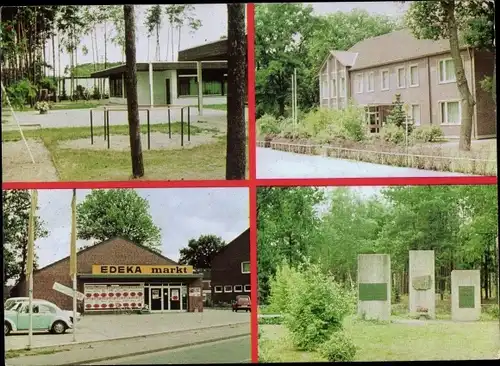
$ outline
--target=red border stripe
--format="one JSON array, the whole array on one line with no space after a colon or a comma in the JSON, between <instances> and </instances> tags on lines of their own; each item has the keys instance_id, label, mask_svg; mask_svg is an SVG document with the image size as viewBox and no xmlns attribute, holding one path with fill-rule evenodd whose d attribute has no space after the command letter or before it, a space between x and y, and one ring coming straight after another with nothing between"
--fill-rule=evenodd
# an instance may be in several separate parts
<instances>
[{"instance_id":1,"label":"red border stripe","mask_svg":"<svg viewBox=\"0 0 500 366\"><path fill-rule=\"evenodd\" d=\"M255 97L255 22L254 18L255 12L255 5L252 3L247 4L247 40L248 70L248 113L249 135L249 174L250 178L249 182L249 201L250 205L249 209L250 217L250 251L251 273L251 304L252 308L251 315L251 359L253 363L258 363L258 292L257 269L257 215L256 208L257 202L256 189L256 150Z\"/></svg>"}]
</instances>

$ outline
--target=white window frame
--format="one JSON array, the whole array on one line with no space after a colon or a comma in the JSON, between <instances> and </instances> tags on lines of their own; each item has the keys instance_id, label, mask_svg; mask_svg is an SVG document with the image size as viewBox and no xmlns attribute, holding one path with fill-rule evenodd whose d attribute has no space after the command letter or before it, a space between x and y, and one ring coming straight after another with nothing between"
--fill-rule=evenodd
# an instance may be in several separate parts
<instances>
[{"instance_id":1,"label":"white window frame","mask_svg":"<svg viewBox=\"0 0 500 366\"><path fill-rule=\"evenodd\" d=\"M419 104L410 104L410 108L409 109L410 113L410 117L412 120L414 125L416 126L420 126L421 124L421 105ZM413 112L413 108L414 106L418 106L420 110L419 111L420 113L418 125L417 123L415 123Z\"/></svg>"},{"instance_id":2,"label":"white window frame","mask_svg":"<svg viewBox=\"0 0 500 366\"><path fill-rule=\"evenodd\" d=\"M446 58L438 60L437 68L438 70L438 84L443 84L452 83L456 82L456 71L454 66L454 74L453 79L445 80L444 78L442 81L442 77L446 76L441 74L441 65L442 63L446 63L447 61L451 61L453 64L453 60L450 56L450 58Z\"/></svg>"},{"instance_id":3,"label":"white window frame","mask_svg":"<svg viewBox=\"0 0 500 366\"><path fill-rule=\"evenodd\" d=\"M342 74L339 78L340 83L339 88L340 93L339 97L345 97L346 95L347 86L346 83L347 82L345 74ZM343 84L342 82L343 80Z\"/></svg>"},{"instance_id":4,"label":"white window frame","mask_svg":"<svg viewBox=\"0 0 500 366\"><path fill-rule=\"evenodd\" d=\"M419 68L418 64L411 64L410 66L409 64L408 70L409 76L408 74L409 83L409 87L418 87L419 85ZM417 79L415 84L412 83L412 75L411 71L415 66L417 69Z\"/></svg>"},{"instance_id":5,"label":"white window frame","mask_svg":"<svg viewBox=\"0 0 500 366\"><path fill-rule=\"evenodd\" d=\"M244 264L248 263L249 267L250 265L250 261L243 261L245 262L241 262L241 273L244 274L249 274L251 272L251 268L250 271L246 272L244 270Z\"/></svg>"},{"instance_id":6,"label":"white window frame","mask_svg":"<svg viewBox=\"0 0 500 366\"><path fill-rule=\"evenodd\" d=\"M233 288L232 285L224 285L224 293L231 293L233 292ZM229 291L228 289L229 287Z\"/></svg>"},{"instance_id":7,"label":"white window frame","mask_svg":"<svg viewBox=\"0 0 500 366\"><path fill-rule=\"evenodd\" d=\"M223 291L223 286L219 285L215 286L214 287L214 293L222 293Z\"/></svg>"},{"instance_id":8,"label":"white window frame","mask_svg":"<svg viewBox=\"0 0 500 366\"><path fill-rule=\"evenodd\" d=\"M239 293L243 292L243 286L241 285L234 285L234 292L238 292Z\"/></svg>"},{"instance_id":9,"label":"white window frame","mask_svg":"<svg viewBox=\"0 0 500 366\"><path fill-rule=\"evenodd\" d=\"M380 82L381 90L384 91L390 90L390 73L389 69L382 69L380 72L381 84ZM388 80L388 85L385 89L384 86L384 76L383 78L384 72L387 72L388 77L387 82Z\"/></svg>"},{"instance_id":10,"label":"white window frame","mask_svg":"<svg viewBox=\"0 0 500 366\"><path fill-rule=\"evenodd\" d=\"M403 66L401 66L396 68L396 81L397 81L396 85L397 89L405 89L406 87L406 68ZM400 86L401 82L400 84L401 78L400 80L399 71L402 70L403 70L404 74L403 79L403 86Z\"/></svg>"},{"instance_id":11,"label":"white window frame","mask_svg":"<svg viewBox=\"0 0 500 366\"><path fill-rule=\"evenodd\" d=\"M363 86L364 82L364 74L362 73L356 73L354 77L356 91L354 92L357 94L362 94L364 90ZM360 85L360 89L359 87Z\"/></svg>"},{"instance_id":12,"label":"white window frame","mask_svg":"<svg viewBox=\"0 0 500 366\"><path fill-rule=\"evenodd\" d=\"M337 80L334 76L335 73L331 73L332 75L330 82L331 87L330 94L330 98L336 98L337 96L337 90L336 86Z\"/></svg>"},{"instance_id":13,"label":"white window frame","mask_svg":"<svg viewBox=\"0 0 500 366\"><path fill-rule=\"evenodd\" d=\"M439 118L439 120L441 125L450 126L459 126L461 125L461 121L462 113L461 104L460 100L456 99L451 99L453 100L446 100L438 101L439 113L440 120ZM447 104L449 103L458 103L459 113L459 119L458 123L451 123L447 122L447 108L445 109L446 113L446 122L441 122L443 121L442 110L442 104Z\"/></svg>"},{"instance_id":14,"label":"white window frame","mask_svg":"<svg viewBox=\"0 0 500 366\"><path fill-rule=\"evenodd\" d=\"M244 284L244 292L251 292L251 286L250 284L246 284L245 286Z\"/></svg>"},{"instance_id":15,"label":"white window frame","mask_svg":"<svg viewBox=\"0 0 500 366\"><path fill-rule=\"evenodd\" d=\"M364 75L368 76L366 78L366 91L369 92L374 92L375 90L375 73L372 71L371 71ZM370 89L370 77L374 78L373 79L373 89Z\"/></svg>"},{"instance_id":16,"label":"white window frame","mask_svg":"<svg viewBox=\"0 0 500 366\"><path fill-rule=\"evenodd\" d=\"M329 98L328 93L329 92L328 87L328 75L323 74L322 81L321 98L322 99L327 99Z\"/></svg>"}]
</instances>

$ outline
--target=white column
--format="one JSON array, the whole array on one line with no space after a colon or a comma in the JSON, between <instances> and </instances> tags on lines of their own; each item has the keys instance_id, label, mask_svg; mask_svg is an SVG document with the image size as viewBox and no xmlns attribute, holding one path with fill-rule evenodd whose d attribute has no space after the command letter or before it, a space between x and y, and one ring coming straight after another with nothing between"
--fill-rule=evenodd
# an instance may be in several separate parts
<instances>
[{"instance_id":1,"label":"white column","mask_svg":"<svg viewBox=\"0 0 500 366\"><path fill-rule=\"evenodd\" d=\"M434 319L435 317L435 255L433 250L409 250L409 310L411 316L418 316L426 314L429 318Z\"/></svg>"},{"instance_id":2,"label":"white column","mask_svg":"<svg viewBox=\"0 0 500 366\"><path fill-rule=\"evenodd\" d=\"M197 64L197 71L198 91L198 98L199 106L198 108L199 112L199 116L203 116L203 89L202 70L202 65L200 61L198 61Z\"/></svg>"},{"instance_id":3,"label":"white column","mask_svg":"<svg viewBox=\"0 0 500 366\"><path fill-rule=\"evenodd\" d=\"M154 106L154 102L153 85L153 66L151 62L149 64L149 79L150 97L150 106L152 107Z\"/></svg>"}]
</instances>

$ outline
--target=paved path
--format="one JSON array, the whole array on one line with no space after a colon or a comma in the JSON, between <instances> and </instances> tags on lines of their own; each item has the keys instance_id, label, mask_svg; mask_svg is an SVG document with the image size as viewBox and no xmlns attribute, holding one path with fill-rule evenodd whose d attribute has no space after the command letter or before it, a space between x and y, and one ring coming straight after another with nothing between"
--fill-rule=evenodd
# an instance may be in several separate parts
<instances>
[{"instance_id":1,"label":"paved path","mask_svg":"<svg viewBox=\"0 0 500 366\"><path fill-rule=\"evenodd\" d=\"M174 350L151 353L146 355L115 359L99 363L95 363L92 365L120 365L173 364L194 364L211 363L215 364L228 363L251 363L251 338L249 336L205 344L196 346L186 347Z\"/></svg>"},{"instance_id":2,"label":"paved path","mask_svg":"<svg viewBox=\"0 0 500 366\"><path fill-rule=\"evenodd\" d=\"M447 176L464 176L464 174L447 172L433 171L410 168L398 167L339 159L286 152L264 148L257 147L257 178L271 179L272 178L336 178L369 177L414 177Z\"/></svg>"},{"instance_id":3,"label":"paved path","mask_svg":"<svg viewBox=\"0 0 500 366\"><path fill-rule=\"evenodd\" d=\"M250 314L244 313L234 313L228 310L206 310L201 313L173 313L133 315L86 315L77 323L76 334L77 342L88 342L101 341L120 338L155 334L165 332L175 332L235 324L250 324ZM33 348L40 347L54 346L72 343L72 335L71 331L62 335L54 335L44 332L35 334L33 338ZM20 334L13 333L5 338L5 350L23 349L28 345L28 339L27 332Z\"/></svg>"},{"instance_id":4,"label":"paved path","mask_svg":"<svg viewBox=\"0 0 500 366\"><path fill-rule=\"evenodd\" d=\"M250 357L250 326L248 322L247 324L192 330L174 334L166 334L145 336L132 339L114 340L89 344L79 344L71 346L54 347L43 350L45 354L8 358L5 363L10 366L19 365L25 366L32 365L63 365L100 363L105 364L116 364L118 358L146 355L142 357L151 357L152 352L166 351L170 349L169 353L181 347L192 346L196 344L211 342L226 339L236 339L248 344L248 350L238 354L233 352L233 357L241 361ZM206 359L206 362L217 363L218 360L213 360ZM139 322L135 327L142 328ZM124 359L123 363L128 364Z\"/></svg>"}]
</instances>

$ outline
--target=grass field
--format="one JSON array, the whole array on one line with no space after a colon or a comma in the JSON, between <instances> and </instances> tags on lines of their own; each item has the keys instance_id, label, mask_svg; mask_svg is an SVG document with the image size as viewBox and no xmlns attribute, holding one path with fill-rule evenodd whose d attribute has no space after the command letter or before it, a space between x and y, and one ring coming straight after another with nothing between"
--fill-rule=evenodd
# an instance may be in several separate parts
<instances>
[{"instance_id":1,"label":"grass field","mask_svg":"<svg viewBox=\"0 0 500 366\"><path fill-rule=\"evenodd\" d=\"M130 178L131 171L130 152L107 150L98 151L83 149L78 150L74 149L62 148L58 145L61 141L88 138L90 143L90 132L88 127L79 127L75 128L67 128L28 130L24 131L26 138L41 140L49 151L60 181L103 180L126 180ZM144 180L165 179L175 180L186 179L225 179L226 138L219 133L215 142L187 149L165 150L149 150L143 145L143 153L145 172ZM18 131L6 131L2 133L3 142L17 141L21 139ZM110 126L110 135L128 135L128 125ZM191 130L192 135L203 133L213 135L217 135L217 130L211 129L203 129L192 125ZM168 123L151 125L151 132L168 132ZM104 134L104 127L95 127L94 136L102 139ZM180 133L180 122L172 123L172 134ZM147 133L147 127L142 125L142 132Z\"/></svg>"},{"instance_id":2,"label":"grass field","mask_svg":"<svg viewBox=\"0 0 500 366\"><path fill-rule=\"evenodd\" d=\"M441 360L492 359L498 358L498 354L500 350L500 337L498 321L466 323L468 324L450 322L413 324L380 323L357 320L353 317L348 317L344 323L344 328L358 348L355 361L394 361ZM259 356L263 362L310 362L327 361L315 352L303 352L295 350L287 338L287 332L283 325L259 325L259 330L262 334L259 343Z\"/></svg>"}]
</instances>

